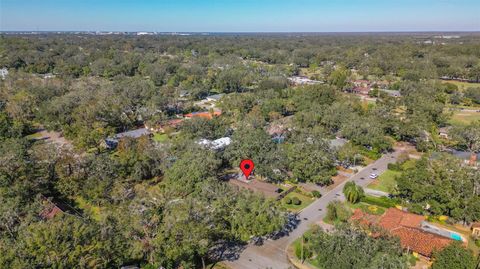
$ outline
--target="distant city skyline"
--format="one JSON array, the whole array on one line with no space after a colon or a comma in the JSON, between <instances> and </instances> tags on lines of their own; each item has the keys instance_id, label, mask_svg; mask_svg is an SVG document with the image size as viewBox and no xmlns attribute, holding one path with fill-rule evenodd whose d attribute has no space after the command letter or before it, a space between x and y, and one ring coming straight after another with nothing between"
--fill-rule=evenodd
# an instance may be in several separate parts
<instances>
[{"instance_id":1,"label":"distant city skyline","mask_svg":"<svg viewBox=\"0 0 480 269\"><path fill-rule=\"evenodd\" d=\"M193 0L158 1L136 0L105 0L101 1L87 0L79 1L57 0L0 0L0 31L140 31L163 32L387 32L430 31L480 31L480 1L466 0L394 0L390 1L372 0L341 0L337 1L313 0Z\"/></svg>"}]
</instances>

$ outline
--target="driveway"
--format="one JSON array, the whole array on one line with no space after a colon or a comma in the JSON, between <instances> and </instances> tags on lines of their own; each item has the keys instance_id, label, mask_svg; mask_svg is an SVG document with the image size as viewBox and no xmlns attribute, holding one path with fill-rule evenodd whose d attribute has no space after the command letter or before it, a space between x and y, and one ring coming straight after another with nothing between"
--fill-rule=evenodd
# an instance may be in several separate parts
<instances>
[{"instance_id":1,"label":"driveway","mask_svg":"<svg viewBox=\"0 0 480 269\"><path fill-rule=\"evenodd\" d=\"M286 255L286 249L291 243L302 235L313 225L317 222L323 219L326 213L326 207L331 201L338 200L344 200L342 189L346 182L350 181L354 181L360 186L365 187L374 180L368 178L371 173L382 174L387 168L388 163L394 163L401 151L396 150L392 153L386 154L381 158L363 169L353 176L333 189L326 193L320 198L304 209L299 215L301 222L289 235L276 240L265 240L263 246L248 245L237 260L231 261L226 261L225 264L231 268L236 269L252 269L257 268L261 269L270 268L278 269L295 268L288 261Z\"/></svg>"}]
</instances>

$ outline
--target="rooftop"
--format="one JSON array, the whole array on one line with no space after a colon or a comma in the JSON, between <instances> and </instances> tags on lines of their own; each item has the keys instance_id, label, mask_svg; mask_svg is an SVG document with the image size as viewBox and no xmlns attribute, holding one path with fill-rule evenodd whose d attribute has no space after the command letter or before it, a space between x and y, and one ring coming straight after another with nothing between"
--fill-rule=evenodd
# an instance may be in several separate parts
<instances>
[{"instance_id":1,"label":"rooftop","mask_svg":"<svg viewBox=\"0 0 480 269\"><path fill-rule=\"evenodd\" d=\"M141 129L132 130L125 132L116 134L114 137L116 139L120 139L125 137L134 138L140 138L141 136L148 135L151 133L147 128L139 128Z\"/></svg>"},{"instance_id":2,"label":"rooftop","mask_svg":"<svg viewBox=\"0 0 480 269\"><path fill-rule=\"evenodd\" d=\"M225 94L214 94L216 95L211 95L205 98L209 99L207 100L212 100L217 101L221 99Z\"/></svg>"},{"instance_id":3,"label":"rooftop","mask_svg":"<svg viewBox=\"0 0 480 269\"><path fill-rule=\"evenodd\" d=\"M390 208L381 216L376 216L365 213L360 209L356 209L351 219L351 220L367 226L375 225L384 229L392 235L398 237L403 248L416 252L429 258L434 250L439 250L454 241L451 239L434 233L428 232L422 229L425 217L420 215L405 212L396 208Z\"/></svg>"}]
</instances>

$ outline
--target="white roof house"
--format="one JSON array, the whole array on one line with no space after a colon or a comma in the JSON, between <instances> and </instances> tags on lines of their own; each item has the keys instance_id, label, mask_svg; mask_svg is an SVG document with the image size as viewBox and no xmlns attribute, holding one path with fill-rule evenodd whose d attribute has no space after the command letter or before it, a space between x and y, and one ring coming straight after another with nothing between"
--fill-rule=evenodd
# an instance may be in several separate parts
<instances>
[{"instance_id":1,"label":"white roof house","mask_svg":"<svg viewBox=\"0 0 480 269\"><path fill-rule=\"evenodd\" d=\"M302 76L292 76L294 77L289 77L288 79L292 84L297 85L308 85L321 84L325 83L323 81L313 80L310 79L306 77Z\"/></svg>"},{"instance_id":2,"label":"white roof house","mask_svg":"<svg viewBox=\"0 0 480 269\"><path fill-rule=\"evenodd\" d=\"M224 137L214 140L202 139L197 142L197 144L204 146L212 150L222 150L226 148L227 146L231 144L231 139L228 137Z\"/></svg>"},{"instance_id":3,"label":"white roof house","mask_svg":"<svg viewBox=\"0 0 480 269\"><path fill-rule=\"evenodd\" d=\"M211 101L217 101L221 99L224 95L225 94L216 94L214 95L213 95L206 97L206 100Z\"/></svg>"},{"instance_id":4,"label":"white roof house","mask_svg":"<svg viewBox=\"0 0 480 269\"><path fill-rule=\"evenodd\" d=\"M5 79L8 74L9 73L7 68L4 68L0 69L0 77L3 79Z\"/></svg>"}]
</instances>

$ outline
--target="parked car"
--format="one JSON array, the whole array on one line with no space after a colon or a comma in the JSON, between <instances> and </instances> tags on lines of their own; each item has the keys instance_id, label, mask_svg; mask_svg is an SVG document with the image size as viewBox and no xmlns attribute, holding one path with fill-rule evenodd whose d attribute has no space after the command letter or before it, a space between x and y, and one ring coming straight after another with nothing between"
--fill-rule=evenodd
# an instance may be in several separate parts
<instances>
[{"instance_id":1,"label":"parked car","mask_svg":"<svg viewBox=\"0 0 480 269\"><path fill-rule=\"evenodd\" d=\"M372 175L371 173L369 177L372 179L374 179L378 178L378 174L374 173L372 173Z\"/></svg>"},{"instance_id":2,"label":"parked car","mask_svg":"<svg viewBox=\"0 0 480 269\"><path fill-rule=\"evenodd\" d=\"M251 244L252 243L255 245L259 246L263 245L263 239L262 237L256 236L257 237L253 237L251 240Z\"/></svg>"}]
</instances>

